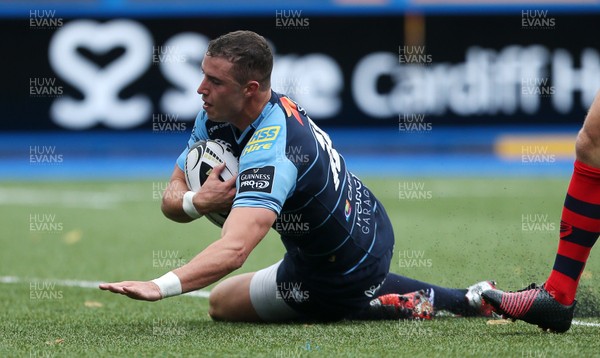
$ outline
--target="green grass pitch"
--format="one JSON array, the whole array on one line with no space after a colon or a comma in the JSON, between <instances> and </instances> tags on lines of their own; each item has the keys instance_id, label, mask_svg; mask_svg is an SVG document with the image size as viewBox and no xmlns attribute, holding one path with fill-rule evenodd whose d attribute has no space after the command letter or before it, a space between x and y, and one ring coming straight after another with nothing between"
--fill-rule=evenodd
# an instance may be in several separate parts
<instances>
[{"instance_id":1,"label":"green grass pitch","mask_svg":"<svg viewBox=\"0 0 600 358\"><path fill-rule=\"evenodd\" d=\"M219 229L205 220L187 224L171 223L160 212L160 195L167 183L163 181L133 181L25 183L3 182L0 188L0 222L2 226L0 258L0 357L120 356L238 356L243 357L374 356L498 356L527 357L600 355L599 255L594 250L583 275L579 295L578 324L564 335L549 334L522 322L507 324L488 324L488 319L464 319L445 316L426 322L389 321L383 322L362 322L346 321L329 324L236 324L212 322L207 315L208 300L201 297L180 296L153 303L135 301L92 288L80 287L83 283L132 279L152 279L187 261L219 236ZM384 204L395 226L396 244L391 271L446 286L463 287L484 279L497 279L500 288L515 289L546 279L554 259L561 211L568 178L546 179L470 179L393 178L365 180ZM276 262L284 252L276 234L271 233L255 250L240 272L254 271Z\"/></svg>"}]
</instances>

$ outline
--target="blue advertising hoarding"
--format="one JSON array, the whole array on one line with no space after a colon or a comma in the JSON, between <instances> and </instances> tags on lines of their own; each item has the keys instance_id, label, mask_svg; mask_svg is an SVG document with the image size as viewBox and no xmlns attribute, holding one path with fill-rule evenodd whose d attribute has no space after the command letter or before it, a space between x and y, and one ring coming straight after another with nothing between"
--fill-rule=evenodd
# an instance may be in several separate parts
<instances>
[{"instance_id":1,"label":"blue advertising hoarding","mask_svg":"<svg viewBox=\"0 0 600 358\"><path fill-rule=\"evenodd\" d=\"M286 17L191 17L148 19L115 18L107 19L40 17L33 23L24 19L3 19L0 23L5 48L13 53L4 57L6 72L0 98L5 118L0 124L1 130L145 130L164 122L191 123L203 103L196 90L203 77L200 65L209 40L221 34L238 29L249 29L262 33L271 43L276 56L272 82L274 90L288 94L304 106L314 120L324 126L375 127L394 127L404 120L424 121L436 126L569 124L580 122L600 85L600 38L590 35L597 32L599 16L595 14L576 14L544 15L526 23L522 15L443 15L424 16L415 21L414 16L298 16L285 12Z\"/></svg>"}]
</instances>

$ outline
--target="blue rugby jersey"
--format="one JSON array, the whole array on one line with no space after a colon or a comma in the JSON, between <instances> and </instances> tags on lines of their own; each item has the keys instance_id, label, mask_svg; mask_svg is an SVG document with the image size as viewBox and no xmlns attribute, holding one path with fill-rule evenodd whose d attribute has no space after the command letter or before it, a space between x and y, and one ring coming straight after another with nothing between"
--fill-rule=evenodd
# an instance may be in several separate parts
<instances>
[{"instance_id":1,"label":"blue rugby jersey","mask_svg":"<svg viewBox=\"0 0 600 358\"><path fill-rule=\"evenodd\" d=\"M281 236L289 257L301 271L309 271L347 275L368 262L369 257L379 258L393 247L394 241L391 224L380 203L360 179L347 170L345 160L334 148L328 135L312 122L304 110L288 97L272 92L271 98L257 119L241 133L230 124L210 121L203 110L198 115L187 147L179 156L177 164L183 170L188 148L197 141L209 139L222 140L230 145L233 152L239 156L239 172L237 180L237 191L232 207L258 207L270 209L278 214L273 227Z\"/></svg>"}]
</instances>

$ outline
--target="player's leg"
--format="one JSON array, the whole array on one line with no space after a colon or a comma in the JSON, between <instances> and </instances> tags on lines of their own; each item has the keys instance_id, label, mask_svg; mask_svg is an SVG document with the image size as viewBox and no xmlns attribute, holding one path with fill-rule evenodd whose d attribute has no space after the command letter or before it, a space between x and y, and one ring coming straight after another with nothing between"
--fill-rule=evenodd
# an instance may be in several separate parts
<instances>
[{"instance_id":1,"label":"player's leg","mask_svg":"<svg viewBox=\"0 0 600 358\"><path fill-rule=\"evenodd\" d=\"M480 296L482 291L495 288L494 283L489 281L484 281L476 284L466 289L449 288L431 284L392 273L389 273L377 294L379 296L372 302L370 310L374 317L389 318L390 306L402 305L408 302L405 298L412 299L415 292L421 291L418 296L423 296L432 303L435 311L444 310L464 316L483 315L487 316L491 314L491 306L483 304Z\"/></svg>"},{"instance_id":2,"label":"player's leg","mask_svg":"<svg viewBox=\"0 0 600 358\"><path fill-rule=\"evenodd\" d=\"M249 292L250 283L255 274L254 272L234 276L226 279L214 287L211 291L209 298L209 314L212 319L222 321L236 321L257 322L262 321L252 305Z\"/></svg>"},{"instance_id":3,"label":"player's leg","mask_svg":"<svg viewBox=\"0 0 600 358\"><path fill-rule=\"evenodd\" d=\"M283 299L278 298L276 276L281 261L273 265L257 272L238 275L226 279L217 285L211 292L209 299L209 315L215 320L249 322L273 322L289 320L297 318L299 314L287 305Z\"/></svg>"},{"instance_id":4,"label":"player's leg","mask_svg":"<svg viewBox=\"0 0 600 358\"><path fill-rule=\"evenodd\" d=\"M485 299L496 307L498 311L508 317L520 319L547 329L563 332L569 329L574 310L575 296L579 281L592 247L600 234L600 91L594 100L576 140L576 158L572 177L568 189L562 213L558 249L553 268L545 284L541 287L533 286L514 293L505 293L496 290L484 293Z\"/></svg>"},{"instance_id":5,"label":"player's leg","mask_svg":"<svg viewBox=\"0 0 600 358\"><path fill-rule=\"evenodd\" d=\"M600 91L596 97L589 111L583 126L577 137L576 146L576 159L574 172L569 186L561 220L561 232L558 251L553 270L545 285L546 289L554 293L554 297L562 304L569 305L573 302L580 277L590 252L600 233Z\"/></svg>"},{"instance_id":6,"label":"player's leg","mask_svg":"<svg viewBox=\"0 0 600 358\"><path fill-rule=\"evenodd\" d=\"M600 92L599 92L587 116L576 142L576 159L574 171L568 190L562 214L559 246L553 269L544 287L552 294L557 301L564 305L571 305L574 301L578 283L591 250L600 233Z\"/></svg>"},{"instance_id":7,"label":"player's leg","mask_svg":"<svg viewBox=\"0 0 600 358\"><path fill-rule=\"evenodd\" d=\"M463 315L491 315L491 309L490 305L482 306L481 293L484 289L495 288L493 283L485 281L465 289L457 289L447 288L416 280L389 272L390 265L393 254L394 233L390 220L383 206L379 206L378 216L378 227L377 236L380 241L389 243L389 251L379 259L377 264L372 265L377 268L377 275L373 275L374 279L367 287L372 287L364 293L370 292L368 297L372 297L367 307L356 314L353 318L370 319L430 318L426 311L423 315L422 309L428 310L432 305L435 310L446 310Z\"/></svg>"},{"instance_id":8,"label":"player's leg","mask_svg":"<svg viewBox=\"0 0 600 358\"><path fill-rule=\"evenodd\" d=\"M409 319L413 318L428 319L432 317L433 311L445 310L465 316L480 315L491 315L491 306L482 304L481 293L486 289L495 288L494 283L486 281L473 285L466 289L457 289L442 287L389 272L390 261L393 254L391 250L370 266L375 268L370 276L361 282L364 295L371 298L365 302L364 306L349 316L349 318L373 320L386 319Z\"/></svg>"}]
</instances>

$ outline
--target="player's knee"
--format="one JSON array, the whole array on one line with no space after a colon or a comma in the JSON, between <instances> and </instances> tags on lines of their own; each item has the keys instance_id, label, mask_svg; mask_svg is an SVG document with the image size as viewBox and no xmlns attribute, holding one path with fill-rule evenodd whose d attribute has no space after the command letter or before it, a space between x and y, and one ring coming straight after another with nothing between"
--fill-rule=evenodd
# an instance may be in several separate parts
<instances>
[{"instance_id":1,"label":"player's knee","mask_svg":"<svg viewBox=\"0 0 600 358\"><path fill-rule=\"evenodd\" d=\"M208 313L211 318L216 321L228 321L233 320L232 311L234 311L234 307L235 303L231 301L231 292L228 292L227 285L222 282L213 288L209 296L209 308Z\"/></svg>"},{"instance_id":2,"label":"player's knee","mask_svg":"<svg viewBox=\"0 0 600 358\"><path fill-rule=\"evenodd\" d=\"M237 276L231 277L221 282L212 289L209 298L209 308L208 313L211 318L216 321L256 321L257 319L253 313L248 295L248 284L253 274L243 274Z\"/></svg>"},{"instance_id":3,"label":"player's knee","mask_svg":"<svg viewBox=\"0 0 600 358\"><path fill-rule=\"evenodd\" d=\"M590 133L590 130L585 127L580 130L577 137L575 148L576 159L586 164L597 167L600 167L600 133L596 136L594 136L594 133Z\"/></svg>"},{"instance_id":4,"label":"player's knee","mask_svg":"<svg viewBox=\"0 0 600 358\"><path fill-rule=\"evenodd\" d=\"M226 319L223 315L222 303L219 298L219 294L218 289L213 289L209 296L209 308L208 313L211 318L216 321L221 321Z\"/></svg>"}]
</instances>

